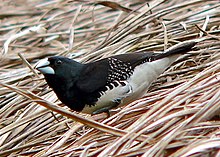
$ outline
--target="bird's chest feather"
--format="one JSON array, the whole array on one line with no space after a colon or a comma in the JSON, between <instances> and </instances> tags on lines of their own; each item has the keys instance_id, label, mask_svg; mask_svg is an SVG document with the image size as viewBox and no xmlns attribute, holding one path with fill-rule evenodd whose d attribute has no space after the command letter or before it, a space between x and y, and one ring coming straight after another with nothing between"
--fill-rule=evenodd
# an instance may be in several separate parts
<instances>
[{"instance_id":1,"label":"bird's chest feather","mask_svg":"<svg viewBox=\"0 0 220 157\"><path fill-rule=\"evenodd\" d=\"M83 99L81 98L83 95L77 87L76 88L75 81L73 80L65 80L58 77L53 77L49 75L45 77L48 84L53 90L61 102L63 103L73 110L77 111L81 111L82 110L84 106Z\"/></svg>"}]
</instances>

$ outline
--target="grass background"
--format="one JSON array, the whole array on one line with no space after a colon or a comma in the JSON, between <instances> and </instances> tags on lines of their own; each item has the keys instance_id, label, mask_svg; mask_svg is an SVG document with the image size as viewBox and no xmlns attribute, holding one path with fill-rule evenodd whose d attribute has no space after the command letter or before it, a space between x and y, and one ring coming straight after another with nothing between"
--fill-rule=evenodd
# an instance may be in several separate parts
<instances>
[{"instance_id":1,"label":"grass background","mask_svg":"<svg viewBox=\"0 0 220 157\"><path fill-rule=\"evenodd\" d=\"M218 0L192 0L188 1L180 0L117 0L113 1L61 0L8 0L0 2L0 43L1 47L0 66L0 156L101 156L142 156L146 157L155 156L220 156L220 129L219 111L220 99L220 42L219 38L220 30L220 5ZM92 116L70 111L67 107L61 106L54 93L49 89L42 76L33 67L39 59L53 55L63 55L81 62L86 62L95 60L115 54L155 51L163 51L171 46L183 41L197 39L205 36L206 40L197 44L197 49L184 55L161 75L151 86L144 97L119 109L112 111L112 116L108 118L103 114Z\"/></svg>"}]
</instances>

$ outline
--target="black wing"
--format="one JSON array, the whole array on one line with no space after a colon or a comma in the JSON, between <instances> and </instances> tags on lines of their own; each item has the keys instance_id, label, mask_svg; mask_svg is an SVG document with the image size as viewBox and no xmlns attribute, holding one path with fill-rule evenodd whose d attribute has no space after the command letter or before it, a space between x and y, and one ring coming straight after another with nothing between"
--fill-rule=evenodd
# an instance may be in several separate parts
<instances>
[{"instance_id":1,"label":"black wing","mask_svg":"<svg viewBox=\"0 0 220 157\"><path fill-rule=\"evenodd\" d=\"M141 53L123 54L114 56L107 58L102 59L95 62L90 63L86 64L84 69L81 74L79 81L78 81L77 85L81 90L86 92L89 93L99 90L115 80L118 81L123 81L125 80L132 74L135 67L145 62L150 62L156 60L176 54L179 54L184 53L189 51L194 47L197 42L195 41L185 41L187 42L180 43L173 46L168 49L163 53L151 53L153 52L145 53Z\"/></svg>"},{"instance_id":2,"label":"black wing","mask_svg":"<svg viewBox=\"0 0 220 157\"><path fill-rule=\"evenodd\" d=\"M101 89L109 84L114 82L115 81L123 81L125 80L132 74L135 67L140 64L147 61L152 61L156 53L135 53L133 54L123 54L114 56L107 58L102 59L91 63L86 64L84 69L81 74L78 82L77 83L78 88L83 91L89 93L91 93Z\"/></svg>"},{"instance_id":3,"label":"black wing","mask_svg":"<svg viewBox=\"0 0 220 157\"><path fill-rule=\"evenodd\" d=\"M123 62L128 63L129 63L133 70L136 66L137 66L145 62L150 62L155 60L155 56L156 56L160 53L147 52L149 53L138 53L124 54L113 56L113 58L115 58Z\"/></svg>"},{"instance_id":4,"label":"black wing","mask_svg":"<svg viewBox=\"0 0 220 157\"><path fill-rule=\"evenodd\" d=\"M77 82L77 87L82 91L87 93L91 93L99 89L104 86L105 86L108 74L109 64L108 66L108 61L105 59L91 63L87 63L85 66L85 67L81 73L81 74L78 81Z\"/></svg>"}]
</instances>

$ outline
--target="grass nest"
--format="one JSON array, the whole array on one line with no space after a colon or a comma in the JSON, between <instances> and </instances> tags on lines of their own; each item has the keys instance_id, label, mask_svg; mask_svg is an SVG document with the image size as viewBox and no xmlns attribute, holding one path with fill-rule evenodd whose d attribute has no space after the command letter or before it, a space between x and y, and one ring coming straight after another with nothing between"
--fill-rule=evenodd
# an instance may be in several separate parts
<instances>
[{"instance_id":1,"label":"grass nest","mask_svg":"<svg viewBox=\"0 0 220 157\"><path fill-rule=\"evenodd\" d=\"M141 156L145 157L158 156L220 156L220 120L219 116L220 96L220 11L220 5L218 0L193 0L189 1L181 0L132 0L127 1L117 0L113 1L61 0L27 0L9 0L0 3L1 10L0 17L0 42L1 46L0 79L0 156L99 156ZM74 112L63 106L59 106L59 100L43 80L43 76L33 68L38 60L47 56L56 55L61 55L70 57L81 62L87 62L115 54L155 51L162 51L179 42L199 38L207 38L197 45L197 49L184 55L169 68L153 83L144 97L121 108L112 111L112 115L108 118L103 114L92 116Z\"/></svg>"}]
</instances>

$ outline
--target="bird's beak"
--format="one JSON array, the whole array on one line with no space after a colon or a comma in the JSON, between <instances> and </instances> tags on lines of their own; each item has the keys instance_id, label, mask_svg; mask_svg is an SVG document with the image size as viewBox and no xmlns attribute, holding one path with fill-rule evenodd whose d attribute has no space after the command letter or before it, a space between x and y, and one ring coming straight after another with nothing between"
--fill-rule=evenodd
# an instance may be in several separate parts
<instances>
[{"instance_id":1,"label":"bird's beak","mask_svg":"<svg viewBox=\"0 0 220 157\"><path fill-rule=\"evenodd\" d=\"M48 58L46 58L41 60L37 63L37 64L35 68L43 74L55 74L55 72L53 68L51 67L50 66L50 61L49 63Z\"/></svg>"}]
</instances>

